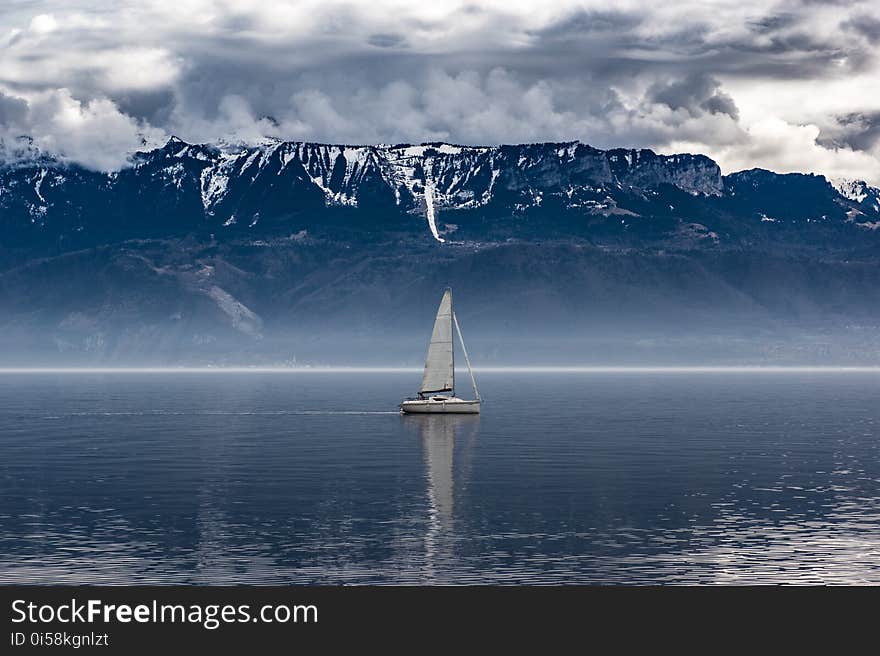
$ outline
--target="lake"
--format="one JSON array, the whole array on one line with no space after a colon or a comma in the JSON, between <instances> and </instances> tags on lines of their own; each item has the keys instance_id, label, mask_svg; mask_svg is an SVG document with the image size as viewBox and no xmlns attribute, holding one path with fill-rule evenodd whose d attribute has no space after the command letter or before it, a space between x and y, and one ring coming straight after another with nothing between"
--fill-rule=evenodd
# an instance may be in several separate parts
<instances>
[{"instance_id":1,"label":"lake","mask_svg":"<svg viewBox=\"0 0 880 656\"><path fill-rule=\"evenodd\" d=\"M481 416L401 416L395 404L417 388L420 372L236 372L0 373L0 583L384 584L571 583L880 583L880 455L877 402L880 397L880 373L843 371L668 371L476 372L484 402Z\"/></svg>"}]
</instances>

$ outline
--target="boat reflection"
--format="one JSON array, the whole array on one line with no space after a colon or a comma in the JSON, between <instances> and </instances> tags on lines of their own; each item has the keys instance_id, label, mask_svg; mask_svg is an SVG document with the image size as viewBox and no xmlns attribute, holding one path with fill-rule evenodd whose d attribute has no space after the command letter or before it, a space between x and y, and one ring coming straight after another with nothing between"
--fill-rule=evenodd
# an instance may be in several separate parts
<instances>
[{"instance_id":1,"label":"boat reflection","mask_svg":"<svg viewBox=\"0 0 880 656\"><path fill-rule=\"evenodd\" d=\"M459 485L470 475L472 453L479 430L480 415L449 415L402 415L405 425L420 436L425 464L428 509L427 528L425 535L425 557L429 577L435 565L452 556L454 532L455 471L457 463ZM456 442L460 443L459 454L456 460Z\"/></svg>"}]
</instances>

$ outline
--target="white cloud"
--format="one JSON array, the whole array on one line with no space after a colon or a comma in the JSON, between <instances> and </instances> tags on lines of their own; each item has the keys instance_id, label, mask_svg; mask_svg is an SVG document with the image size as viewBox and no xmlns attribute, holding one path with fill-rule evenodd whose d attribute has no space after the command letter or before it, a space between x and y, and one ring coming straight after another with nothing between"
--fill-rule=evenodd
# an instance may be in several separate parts
<instances>
[{"instance_id":1,"label":"white cloud","mask_svg":"<svg viewBox=\"0 0 880 656\"><path fill-rule=\"evenodd\" d=\"M102 52L100 58L90 62L100 77L101 86L110 90L147 90L169 86L177 79L182 65L164 48L121 48L116 50Z\"/></svg>"},{"instance_id":2,"label":"white cloud","mask_svg":"<svg viewBox=\"0 0 880 656\"><path fill-rule=\"evenodd\" d=\"M880 183L880 160L873 154L861 151L854 151L848 148L825 148L816 143L821 129L815 125L793 125L781 119L771 117L752 123L746 130L748 137L746 141L735 148L723 148L713 154L725 171L733 171L755 167L765 168L779 172L810 172L830 177L865 178Z\"/></svg>"},{"instance_id":3,"label":"white cloud","mask_svg":"<svg viewBox=\"0 0 880 656\"><path fill-rule=\"evenodd\" d=\"M257 117L247 99L237 95L223 96L219 103L214 117L210 118L185 112L177 112L172 118L168 132L192 142L207 142L221 140L236 142L253 142L265 137L281 137L278 126L269 117Z\"/></svg>"},{"instance_id":4,"label":"white cloud","mask_svg":"<svg viewBox=\"0 0 880 656\"><path fill-rule=\"evenodd\" d=\"M36 34L47 34L56 30L58 26L57 20L55 18L52 14L39 14L30 21L29 29Z\"/></svg>"},{"instance_id":5,"label":"white cloud","mask_svg":"<svg viewBox=\"0 0 880 656\"><path fill-rule=\"evenodd\" d=\"M39 93L26 99L4 94L7 98L15 98L24 108L16 120L0 125L0 135L10 141L22 134L30 135L41 150L98 170L114 170L124 166L130 154L146 145L152 147L159 145L164 137L164 130L140 124L134 119L121 112L113 102L106 98L96 98L85 102L74 99L67 88Z\"/></svg>"},{"instance_id":6,"label":"white cloud","mask_svg":"<svg viewBox=\"0 0 880 656\"><path fill-rule=\"evenodd\" d=\"M97 166L122 161L141 136L176 134L188 140L255 139L262 135L321 141L380 142L438 140L485 143L580 139L598 146L647 146L667 152L680 148L715 156L725 171L755 166L786 170L810 170L863 177L880 185L880 144L859 151L817 144L816 135L845 113L880 113L880 46L864 28L865 16L880 17L880 8L868 0L832 6L796 1L723 0L658 4L627 0L613 4L592 0L543 3L497 0L414 3L402 0L379 0L366 4L320 0L265 2L261 0L185 0L108 4L90 0L37 0L0 6L0 21L9 28L0 37L0 88L29 103L29 124L4 127L4 132L31 128L40 142ZM98 120L108 122L108 135L95 129Z\"/></svg>"}]
</instances>

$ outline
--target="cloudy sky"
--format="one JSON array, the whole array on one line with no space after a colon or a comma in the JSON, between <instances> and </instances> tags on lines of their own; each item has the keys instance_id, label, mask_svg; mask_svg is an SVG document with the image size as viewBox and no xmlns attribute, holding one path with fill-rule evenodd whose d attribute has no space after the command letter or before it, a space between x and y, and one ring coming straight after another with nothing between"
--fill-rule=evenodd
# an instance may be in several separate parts
<instances>
[{"instance_id":1,"label":"cloudy sky","mask_svg":"<svg viewBox=\"0 0 880 656\"><path fill-rule=\"evenodd\" d=\"M576 139L598 146L649 147L661 152L702 152L715 158L726 172L758 166L778 171L812 171L832 176L863 178L880 185L880 5L877 1L741 0L706 2L455 2L429 3L372 0L368 2L232 0L4 0L0 6L0 135L9 151L17 136L27 134L43 149L99 169L117 169L135 149L163 143L172 133L188 141L253 140L265 136L338 143L416 142L442 140L471 145Z\"/></svg>"}]
</instances>

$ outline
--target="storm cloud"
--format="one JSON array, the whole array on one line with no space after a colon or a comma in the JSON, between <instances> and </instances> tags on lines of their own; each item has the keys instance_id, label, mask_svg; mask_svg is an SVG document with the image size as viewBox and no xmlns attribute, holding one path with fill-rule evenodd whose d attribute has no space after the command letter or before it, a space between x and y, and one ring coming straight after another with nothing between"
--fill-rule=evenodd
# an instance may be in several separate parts
<instances>
[{"instance_id":1,"label":"storm cloud","mask_svg":"<svg viewBox=\"0 0 880 656\"><path fill-rule=\"evenodd\" d=\"M475 144L578 139L596 146L650 147L661 152L699 151L717 159L725 171L755 166L863 178L880 185L880 146L873 130L880 111L879 12L874 2L813 3L791 0L770 4L756 0L654 4L623 1L609 11L607 3L452 2L426 6L389 0L368 3L220 1L196 0L102 3L95 0L37 1L3 6L0 18L0 137L7 143L26 133L41 149L97 169L121 168L134 150L160 144L172 134L189 141L254 140L266 137L345 143L448 141Z\"/></svg>"},{"instance_id":2,"label":"storm cloud","mask_svg":"<svg viewBox=\"0 0 880 656\"><path fill-rule=\"evenodd\" d=\"M868 151L880 144L880 111L869 113L860 113L856 112L834 117L833 123L821 131L818 141L822 144L832 148L838 148L842 147Z\"/></svg>"},{"instance_id":3,"label":"storm cloud","mask_svg":"<svg viewBox=\"0 0 880 656\"><path fill-rule=\"evenodd\" d=\"M704 112L725 114L734 120L738 119L739 112L732 98L719 90L720 82L704 74L692 74L681 79L660 83L656 83L649 87L646 98L649 102L662 104L673 110L686 109L691 116L697 116Z\"/></svg>"}]
</instances>

